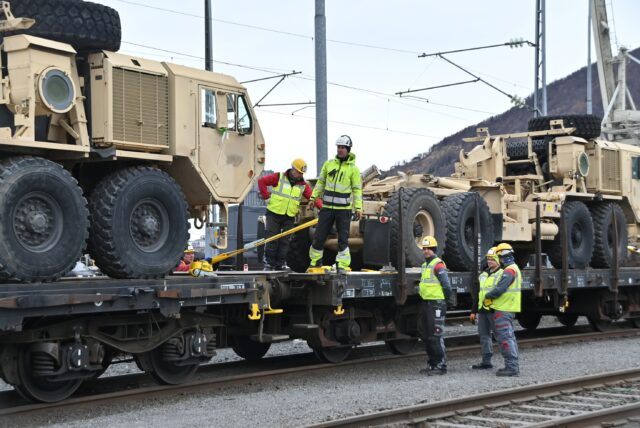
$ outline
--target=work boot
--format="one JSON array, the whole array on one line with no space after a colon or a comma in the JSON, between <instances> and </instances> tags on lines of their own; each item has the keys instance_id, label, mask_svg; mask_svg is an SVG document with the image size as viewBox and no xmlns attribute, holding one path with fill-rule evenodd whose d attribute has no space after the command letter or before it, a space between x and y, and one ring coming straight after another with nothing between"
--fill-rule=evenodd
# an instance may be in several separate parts
<instances>
[{"instance_id":1,"label":"work boot","mask_svg":"<svg viewBox=\"0 0 640 428\"><path fill-rule=\"evenodd\" d=\"M263 270L266 271L272 271L276 270L274 266L270 264L266 263L264 263L263 266Z\"/></svg>"},{"instance_id":2,"label":"work boot","mask_svg":"<svg viewBox=\"0 0 640 428\"><path fill-rule=\"evenodd\" d=\"M496 372L496 376L505 377L518 376L519 374L519 370L506 368L501 368Z\"/></svg>"},{"instance_id":3,"label":"work boot","mask_svg":"<svg viewBox=\"0 0 640 428\"><path fill-rule=\"evenodd\" d=\"M279 265L279 270L286 271L286 272L290 272L293 270L285 263L280 266Z\"/></svg>"},{"instance_id":4,"label":"work boot","mask_svg":"<svg viewBox=\"0 0 640 428\"><path fill-rule=\"evenodd\" d=\"M420 374L426 374L427 376L442 375L443 375L447 373L447 371L446 367L429 367L429 366L419 371Z\"/></svg>"},{"instance_id":5,"label":"work boot","mask_svg":"<svg viewBox=\"0 0 640 428\"><path fill-rule=\"evenodd\" d=\"M475 370L479 370L492 369L493 367L494 366L490 363L486 363L482 362L481 363L472 365L471 368Z\"/></svg>"}]
</instances>

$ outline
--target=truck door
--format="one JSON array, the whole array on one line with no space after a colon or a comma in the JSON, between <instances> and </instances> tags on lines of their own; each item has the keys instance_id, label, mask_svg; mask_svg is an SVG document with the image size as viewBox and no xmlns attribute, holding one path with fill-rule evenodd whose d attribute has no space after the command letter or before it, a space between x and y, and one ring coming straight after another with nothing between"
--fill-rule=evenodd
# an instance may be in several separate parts
<instances>
[{"instance_id":1,"label":"truck door","mask_svg":"<svg viewBox=\"0 0 640 428\"><path fill-rule=\"evenodd\" d=\"M251 115L251 110L244 94L205 87L201 87L200 93L201 119L201 125L199 129L199 149L198 164L220 198L241 199L250 187L255 170L254 119Z\"/></svg>"}]
</instances>

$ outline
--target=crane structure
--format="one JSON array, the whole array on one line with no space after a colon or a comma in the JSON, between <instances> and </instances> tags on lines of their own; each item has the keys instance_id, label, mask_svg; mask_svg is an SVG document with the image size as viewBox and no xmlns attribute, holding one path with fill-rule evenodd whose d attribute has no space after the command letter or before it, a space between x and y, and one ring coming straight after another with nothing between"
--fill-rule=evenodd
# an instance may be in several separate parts
<instances>
[{"instance_id":1,"label":"crane structure","mask_svg":"<svg viewBox=\"0 0 640 428\"><path fill-rule=\"evenodd\" d=\"M627 85L627 73L629 61L633 61L640 64L640 60L632 56L625 47L620 47L618 53L614 56L611 45L610 28L607 17L606 0L591 0L590 5L591 9L592 25L596 50L598 71L603 110L602 133L613 141L630 144L640 145L640 113L637 109Z\"/></svg>"}]
</instances>

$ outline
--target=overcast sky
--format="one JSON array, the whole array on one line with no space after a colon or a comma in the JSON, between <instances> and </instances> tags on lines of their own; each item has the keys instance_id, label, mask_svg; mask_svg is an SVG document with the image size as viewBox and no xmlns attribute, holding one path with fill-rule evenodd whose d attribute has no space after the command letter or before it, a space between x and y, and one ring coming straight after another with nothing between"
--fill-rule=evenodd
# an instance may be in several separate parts
<instances>
[{"instance_id":1,"label":"overcast sky","mask_svg":"<svg viewBox=\"0 0 640 428\"><path fill-rule=\"evenodd\" d=\"M326 0L328 81L329 157L335 154L334 140L343 133L352 136L358 165L363 169L374 163L384 169L427 150L432 144L464 127L511 108L510 98L481 83L476 83L421 92L415 94L428 100L417 101L396 97L395 92L465 81L472 78L440 58L418 58L419 54L504 43L517 37L534 42L535 0L436 1L428 0ZM296 70L303 74L285 79L262 103L270 104L314 101L314 0L212 0L214 71L232 75L241 82ZM94 0L119 10L123 29L121 52L204 69L204 0ZM259 107L257 113L267 144L267 168L277 170L286 169L293 158L302 157L309 163L309 176L315 176L315 108L301 106ZM547 0L547 78L548 84L586 65L588 0ZM507 93L525 97L533 91L534 48L500 48L452 54L447 58L483 78ZM640 32L637 28L640 15L640 0L608 0L608 11L614 44L631 48L640 47ZM257 102L277 80L246 84L253 103Z\"/></svg>"}]
</instances>

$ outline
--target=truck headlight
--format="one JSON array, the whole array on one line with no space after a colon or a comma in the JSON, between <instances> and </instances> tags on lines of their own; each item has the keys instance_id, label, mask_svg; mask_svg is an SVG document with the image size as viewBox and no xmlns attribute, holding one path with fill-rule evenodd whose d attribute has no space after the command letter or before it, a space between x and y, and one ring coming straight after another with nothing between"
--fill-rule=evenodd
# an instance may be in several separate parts
<instances>
[{"instance_id":1,"label":"truck headlight","mask_svg":"<svg viewBox=\"0 0 640 428\"><path fill-rule=\"evenodd\" d=\"M590 168L590 162L587 153L583 152L581 152L578 157L578 172L582 177L586 177L588 175Z\"/></svg>"},{"instance_id":2,"label":"truck headlight","mask_svg":"<svg viewBox=\"0 0 640 428\"><path fill-rule=\"evenodd\" d=\"M55 113L66 113L73 107L76 96L76 90L73 81L66 72L58 68L50 67L45 70L39 75L38 88L40 98L48 109Z\"/></svg>"}]
</instances>

